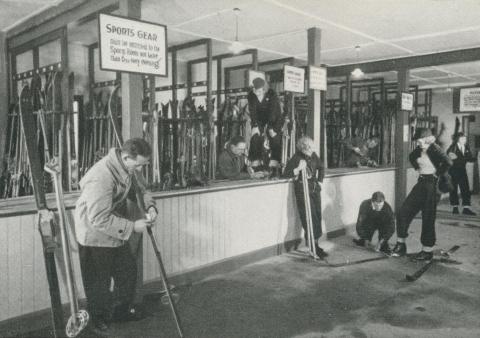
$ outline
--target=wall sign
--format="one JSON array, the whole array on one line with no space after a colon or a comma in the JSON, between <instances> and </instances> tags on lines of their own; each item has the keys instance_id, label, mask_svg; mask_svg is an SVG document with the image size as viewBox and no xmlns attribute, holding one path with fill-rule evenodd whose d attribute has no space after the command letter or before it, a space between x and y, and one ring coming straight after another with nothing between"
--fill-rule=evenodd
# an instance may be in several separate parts
<instances>
[{"instance_id":1,"label":"wall sign","mask_svg":"<svg viewBox=\"0 0 480 338\"><path fill-rule=\"evenodd\" d=\"M475 87L473 88L461 88L460 90L459 113L467 112L476 112L480 111L480 87Z\"/></svg>"},{"instance_id":2,"label":"wall sign","mask_svg":"<svg viewBox=\"0 0 480 338\"><path fill-rule=\"evenodd\" d=\"M164 77L168 75L167 63L167 28L163 25L116 16L104 14L99 14L99 27L100 69L105 70L146 74Z\"/></svg>"},{"instance_id":3,"label":"wall sign","mask_svg":"<svg viewBox=\"0 0 480 338\"><path fill-rule=\"evenodd\" d=\"M409 93L406 93L402 92L401 95L401 110L411 111L413 108L413 98L414 98L413 94Z\"/></svg>"},{"instance_id":4,"label":"wall sign","mask_svg":"<svg viewBox=\"0 0 480 338\"><path fill-rule=\"evenodd\" d=\"M293 66L285 65L284 68L284 91L287 91L297 93L304 93L305 89L305 69Z\"/></svg>"},{"instance_id":5,"label":"wall sign","mask_svg":"<svg viewBox=\"0 0 480 338\"><path fill-rule=\"evenodd\" d=\"M314 90L321 90L326 91L327 89L327 69L323 67L321 67L309 66L309 89Z\"/></svg>"}]
</instances>

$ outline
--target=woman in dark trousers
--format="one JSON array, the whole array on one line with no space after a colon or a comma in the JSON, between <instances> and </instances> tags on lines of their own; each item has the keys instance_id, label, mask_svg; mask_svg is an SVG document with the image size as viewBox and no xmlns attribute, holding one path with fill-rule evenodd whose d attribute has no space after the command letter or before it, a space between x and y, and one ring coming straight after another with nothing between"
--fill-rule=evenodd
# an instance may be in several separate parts
<instances>
[{"instance_id":1,"label":"woman in dark trousers","mask_svg":"<svg viewBox=\"0 0 480 338\"><path fill-rule=\"evenodd\" d=\"M307 137L302 137L297 143L297 151L287 163L284 172L284 177L295 177L294 190L302 226L305 232L306 241L309 241L308 236L304 195L301 170L306 168L308 175L308 184L310 195L310 202L316 253L321 259L329 255L323 249L319 247L318 242L322 234L321 219L321 188L320 184L323 180L324 176L324 170L322 162L313 150L313 140Z\"/></svg>"},{"instance_id":2,"label":"woman in dark trousers","mask_svg":"<svg viewBox=\"0 0 480 338\"><path fill-rule=\"evenodd\" d=\"M419 211L422 211L422 228L421 235L422 251L415 255L415 260L431 260L433 256L433 247L436 241L435 226L436 212L436 208L439 197L437 192L437 188L439 177L447 172L452 163L444 151L435 142L435 136L433 136L431 130L427 128L420 128L416 130L414 138L417 143L417 147L409 154L409 159L413 167L418 171L419 175L418 181L411 191L402 205L397 215L397 242L391 256L398 257L406 255L406 239L408 236L408 229L412 220ZM440 186L439 189L446 193L445 188Z\"/></svg>"},{"instance_id":3,"label":"woman in dark trousers","mask_svg":"<svg viewBox=\"0 0 480 338\"><path fill-rule=\"evenodd\" d=\"M475 216L477 214L470 209L470 202L471 194L466 169L466 163L476 161L469 147L466 143L466 136L461 132L454 135L454 141L451 146L447 150L447 154L453 162L452 166L449 170L452 179L453 189L450 193L450 203L453 209L453 214L458 214L459 212L458 205L459 207L458 186L460 189L462 198L463 214Z\"/></svg>"}]
</instances>

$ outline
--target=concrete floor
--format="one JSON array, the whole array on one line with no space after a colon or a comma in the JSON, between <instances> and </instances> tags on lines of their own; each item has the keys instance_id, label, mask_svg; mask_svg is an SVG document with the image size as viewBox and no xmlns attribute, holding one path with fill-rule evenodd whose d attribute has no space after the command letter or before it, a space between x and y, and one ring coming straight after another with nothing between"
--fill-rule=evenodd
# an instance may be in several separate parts
<instances>
[{"instance_id":1,"label":"concrete floor","mask_svg":"<svg viewBox=\"0 0 480 338\"><path fill-rule=\"evenodd\" d=\"M291 253L271 258L246 266L231 273L213 276L193 285L180 287L178 291L181 296L178 306L186 337L383 337L480 337L480 218L437 219L437 247L447 249L456 244L461 246L452 258L464 263L460 265L436 264L414 283L405 282L405 273L414 273L423 263L415 263L406 258L398 259L391 258L363 264L337 268L326 267L300 255ZM178 337L169 307L150 297L143 302L149 314L147 318L138 322L112 325L110 337ZM375 252L367 252L352 246L351 235L347 235L324 243L333 263L376 256ZM407 243L409 253L419 249L420 220L415 219L410 230L411 234ZM34 332L23 337L37 337L48 336L48 330ZM86 331L81 337L96 337Z\"/></svg>"}]
</instances>

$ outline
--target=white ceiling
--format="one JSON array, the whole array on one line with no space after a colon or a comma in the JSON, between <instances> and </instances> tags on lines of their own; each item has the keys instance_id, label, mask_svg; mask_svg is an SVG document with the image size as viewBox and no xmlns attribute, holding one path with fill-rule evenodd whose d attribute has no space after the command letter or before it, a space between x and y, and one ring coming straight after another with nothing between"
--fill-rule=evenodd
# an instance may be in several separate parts
<instances>
[{"instance_id":1,"label":"white ceiling","mask_svg":"<svg viewBox=\"0 0 480 338\"><path fill-rule=\"evenodd\" d=\"M318 27L322 29L321 46L321 62L330 66L416 55L466 48L480 47L480 0L278 0L142 0L142 19L167 24L169 45L173 45L202 38L213 38L213 55L228 52L228 47L235 37L235 14L232 9L237 7L241 10L238 16L239 24L239 39L247 48L258 48L260 61L292 56L304 61L307 56L307 28ZM412 70L411 83L437 87L478 82L480 78L480 62L472 62L467 64L451 65ZM0 19L9 19L0 21L0 30L10 26L15 22L35 11L58 2L54 0L31 0L9 1L0 0ZM96 25L90 23L73 29L69 40L79 43L95 42L96 37ZM181 58L190 59L204 57L204 52L199 49L184 52ZM356 45L362 46L358 56L354 49Z\"/></svg>"}]
</instances>

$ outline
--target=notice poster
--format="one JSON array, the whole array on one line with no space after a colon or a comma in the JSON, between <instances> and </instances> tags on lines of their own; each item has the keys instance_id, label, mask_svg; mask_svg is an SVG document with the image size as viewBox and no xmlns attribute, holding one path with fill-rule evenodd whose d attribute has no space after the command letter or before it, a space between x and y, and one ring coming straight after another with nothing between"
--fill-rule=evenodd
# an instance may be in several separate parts
<instances>
[{"instance_id":1,"label":"notice poster","mask_svg":"<svg viewBox=\"0 0 480 338\"><path fill-rule=\"evenodd\" d=\"M312 90L321 90L326 91L327 89L327 69L322 67L309 66L309 88Z\"/></svg>"},{"instance_id":2,"label":"notice poster","mask_svg":"<svg viewBox=\"0 0 480 338\"><path fill-rule=\"evenodd\" d=\"M167 26L105 14L99 14L100 67L102 70L126 72L138 73L159 76L168 76L167 63Z\"/></svg>"},{"instance_id":3,"label":"notice poster","mask_svg":"<svg viewBox=\"0 0 480 338\"><path fill-rule=\"evenodd\" d=\"M401 110L412 111L413 107L414 96L410 93L406 93L402 92L401 97Z\"/></svg>"},{"instance_id":4,"label":"notice poster","mask_svg":"<svg viewBox=\"0 0 480 338\"><path fill-rule=\"evenodd\" d=\"M473 88L460 88L460 95L459 110L461 113L466 112L476 112L480 111L480 87Z\"/></svg>"},{"instance_id":5,"label":"notice poster","mask_svg":"<svg viewBox=\"0 0 480 338\"><path fill-rule=\"evenodd\" d=\"M284 67L284 91L292 92L297 93L304 93L305 89L305 70L302 68L286 65Z\"/></svg>"}]
</instances>

